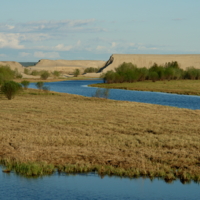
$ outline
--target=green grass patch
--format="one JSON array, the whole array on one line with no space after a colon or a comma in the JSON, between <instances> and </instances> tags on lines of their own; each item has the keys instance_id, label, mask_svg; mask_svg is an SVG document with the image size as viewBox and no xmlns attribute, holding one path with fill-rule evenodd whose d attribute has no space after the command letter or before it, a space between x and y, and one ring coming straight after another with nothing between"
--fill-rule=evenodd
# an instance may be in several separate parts
<instances>
[{"instance_id":1,"label":"green grass patch","mask_svg":"<svg viewBox=\"0 0 200 200\"><path fill-rule=\"evenodd\" d=\"M133 90L140 91L145 91L160 92L171 93L189 95L200 95L200 80L173 80L169 81L159 81L155 82L149 81L144 81L129 83L121 83L103 84L104 83L98 84L93 84L89 86L96 87L106 88L119 89Z\"/></svg>"}]
</instances>

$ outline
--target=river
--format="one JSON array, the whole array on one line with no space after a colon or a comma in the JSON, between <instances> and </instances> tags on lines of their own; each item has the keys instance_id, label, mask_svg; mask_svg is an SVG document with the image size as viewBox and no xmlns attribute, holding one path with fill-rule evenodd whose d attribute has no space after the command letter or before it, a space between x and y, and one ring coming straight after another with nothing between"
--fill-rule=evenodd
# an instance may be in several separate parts
<instances>
[{"instance_id":1,"label":"river","mask_svg":"<svg viewBox=\"0 0 200 200\"><path fill-rule=\"evenodd\" d=\"M164 105L177 107L181 108L196 109L200 109L200 96L184 95L171 94L167 93L155 92L133 91L129 90L117 89L110 89L109 94L109 99L127 101L132 101L146 103ZM50 90L58 92L74 94L90 97L94 95L97 88L93 87L88 87L88 85L97 83L101 83L104 81L100 80L75 80L71 81L67 81L55 82L45 83L45 87L46 86L50 87ZM31 83L29 88L36 88L35 83Z\"/></svg>"}]
</instances>

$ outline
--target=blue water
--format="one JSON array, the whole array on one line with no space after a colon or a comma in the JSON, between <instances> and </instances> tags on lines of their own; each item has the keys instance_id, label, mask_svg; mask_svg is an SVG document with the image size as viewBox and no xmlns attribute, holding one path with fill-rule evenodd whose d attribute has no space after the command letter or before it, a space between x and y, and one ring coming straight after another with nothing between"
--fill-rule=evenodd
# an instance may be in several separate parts
<instances>
[{"instance_id":1,"label":"blue water","mask_svg":"<svg viewBox=\"0 0 200 200\"><path fill-rule=\"evenodd\" d=\"M0 199L5 200L64 200L68 199L85 200L121 200L125 199L138 200L196 200L200 199L200 187L198 184L192 183L184 185L179 181L175 181L171 184L167 184L162 180L154 179L151 183L151 179L142 179L144 178L133 179L114 177L107 177L101 178L95 173L74 175L58 174L56 173L50 176L34 179L36 178L25 178L15 174L15 173L6 174L0 172ZM0 166L0 171L2 170Z\"/></svg>"},{"instance_id":2,"label":"blue water","mask_svg":"<svg viewBox=\"0 0 200 200\"><path fill-rule=\"evenodd\" d=\"M172 106L181 108L196 109L200 109L200 96L180 95L172 94L157 92L132 91L129 90L115 89L110 89L109 94L109 99L119 100L126 101L133 101L138 102L155 104ZM69 81L55 82L45 83L45 86L49 86L50 90L65 93L76 94L84 96L90 97L94 95L97 88L91 87L87 87L87 85L98 83L102 83L104 81L100 80L77 80L73 81ZM30 87L31 88L36 88L35 84L31 82Z\"/></svg>"}]
</instances>

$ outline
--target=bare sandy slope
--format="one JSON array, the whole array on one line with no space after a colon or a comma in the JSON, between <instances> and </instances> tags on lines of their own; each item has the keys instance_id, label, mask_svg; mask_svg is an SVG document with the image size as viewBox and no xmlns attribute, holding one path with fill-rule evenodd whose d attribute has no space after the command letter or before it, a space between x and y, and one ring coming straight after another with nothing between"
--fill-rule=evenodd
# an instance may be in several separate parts
<instances>
[{"instance_id":1,"label":"bare sandy slope","mask_svg":"<svg viewBox=\"0 0 200 200\"><path fill-rule=\"evenodd\" d=\"M99 68L103 67L105 65L105 61L87 60L50 60L42 59L33 67L29 67L29 69L34 70L44 70L53 71L57 70L58 71L62 71L68 73L72 73L75 69L79 69L82 71L86 68L90 67Z\"/></svg>"},{"instance_id":2,"label":"bare sandy slope","mask_svg":"<svg viewBox=\"0 0 200 200\"><path fill-rule=\"evenodd\" d=\"M139 54L113 54L107 62L103 69L102 68L102 72L106 72L110 70L114 70L116 68L121 64L124 62L130 62L137 65L137 67L147 67L147 68L153 65L154 63L161 64L161 65L166 63L167 62L177 61L182 69L185 69L192 66L196 68L200 68L200 54L191 54L186 55L182 54L178 55L161 55Z\"/></svg>"},{"instance_id":3,"label":"bare sandy slope","mask_svg":"<svg viewBox=\"0 0 200 200\"><path fill-rule=\"evenodd\" d=\"M17 69L20 73L24 72L24 68L20 63L13 61L0 61L0 66L7 66L5 65L11 66L9 67L13 70Z\"/></svg>"}]
</instances>

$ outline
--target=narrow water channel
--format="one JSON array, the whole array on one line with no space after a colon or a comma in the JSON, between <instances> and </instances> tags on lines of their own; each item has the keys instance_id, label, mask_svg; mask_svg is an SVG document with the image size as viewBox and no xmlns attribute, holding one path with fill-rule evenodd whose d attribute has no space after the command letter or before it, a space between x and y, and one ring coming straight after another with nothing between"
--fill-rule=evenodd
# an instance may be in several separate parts
<instances>
[{"instance_id":1,"label":"narrow water channel","mask_svg":"<svg viewBox=\"0 0 200 200\"><path fill-rule=\"evenodd\" d=\"M118 89L110 89L109 94L109 99L125 101L132 101L146 103L171 106L182 108L195 109L200 109L200 96L169 94L168 93L154 92L134 91ZM74 94L90 97L94 95L97 89L97 88L92 87L88 87L88 85L97 83L101 83L104 81L100 80L77 80L73 81L67 81L55 82L45 83L45 86L49 86L50 90L58 92ZM32 88L36 88L35 83L31 83L30 87Z\"/></svg>"},{"instance_id":2,"label":"narrow water channel","mask_svg":"<svg viewBox=\"0 0 200 200\"><path fill-rule=\"evenodd\" d=\"M94 173L71 175L54 173L53 175L39 178L27 178L17 175L12 172L8 174L1 172L2 168L0 166L0 199L5 200L53 200L57 199L62 200L70 199L83 200L121 200L125 199L138 200L196 200L200 199L200 186L197 184L192 182L189 184L183 184L178 180L168 184L162 180L156 179L153 180L141 178L134 179L115 177L111 177L105 176L103 179Z\"/></svg>"}]
</instances>

